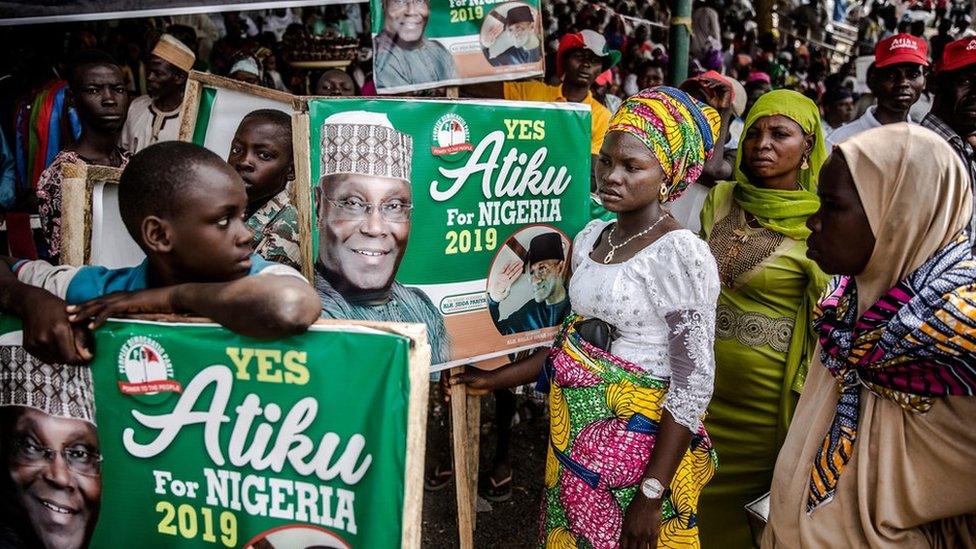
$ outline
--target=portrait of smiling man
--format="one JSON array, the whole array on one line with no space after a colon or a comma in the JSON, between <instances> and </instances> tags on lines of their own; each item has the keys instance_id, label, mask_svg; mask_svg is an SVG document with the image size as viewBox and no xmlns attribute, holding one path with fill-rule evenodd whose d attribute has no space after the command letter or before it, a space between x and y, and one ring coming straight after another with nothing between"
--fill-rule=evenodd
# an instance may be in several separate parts
<instances>
[{"instance_id":1,"label":"portrait of smiling man","mask_svg":"<svg viewBox=\"0 0 976 549\"><path fill-rule=\"evenodd\" d=\"M429 0L383 0L383 29L374 38L374 76L377 87L381 89L396 88L450 80L457 78L457 73L452 56L444 46L437 42L427 39L424 35L430 13Z\"/></svg>"},{"instance_id":2,"label":"portrait of smiling man","mask_svg":"<svg viewBox=\"0 0 976 549\"><path fill-rule=\"evenodd\" d=\"M322 124L321 178L315 194L318 211L319 251L316 267L315 287L322 301L322 317L327 318L399 322L426 323L432 350L432 364L449 360L449 344L443 317L424 293L418 289L405 287L394 279L407 247L411 228L412 194L410 181L412 146L412 138L394 129L386 114L361 111L350 111L329 116Z\"/></svg>"},{"instance_id":3,"label":"portrait of smiling man","mask_svg":"<svg viewBox=\"0 0 976 549\"><path fill-rule=\"evenodd\" d=\"M6 362L0 368L1 375L22 379L15 390L4 391L0 398L0 452L4 469L0 479L0 547L43 547L47 549L76 549L88 547L98 519L102 495L101 456L98 435L93 421L94 409L91 393L91 377L87 366L55 366L37 363L32 365L37 375L17 375L25 362L35 360L20 348L5 351Z\"/></svg>"}]
</instances>

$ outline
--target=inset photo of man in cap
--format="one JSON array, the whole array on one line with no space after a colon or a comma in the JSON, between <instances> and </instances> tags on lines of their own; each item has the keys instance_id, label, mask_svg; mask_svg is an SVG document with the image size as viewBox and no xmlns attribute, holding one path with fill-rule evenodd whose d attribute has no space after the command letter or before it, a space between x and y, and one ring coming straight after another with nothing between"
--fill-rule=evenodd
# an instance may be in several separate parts
<instances>
[{"instance_id":1,"label":"inset photo of man in cap","mask_svg":"<svg viewBox=\"0 0 976 549\"><path fill-rule=\"evenodd\" d=\"M566 287L567 273L565 258L570 245L568 239L560 233L548 227L529 227L518 232L507 240L504 248L498 255L492 265L488 280L488 308L497 329L503 335L525 332L559 325L571 311Z\"/></svg>"},{"instance_id":2,"label":"inset photo of man in cap","mask_svg":"<svg viewBox=\"0 0 976 549\"><path fill-rule=\"evenodd\" d=\"M495 67L539 62L542 56L541 43L538 36L537 25L538 16L530 6L519 3L510 3L494 8L485 19L480 34L482 49L486 59L491 65Z\"/></svg>"}]
</instances>

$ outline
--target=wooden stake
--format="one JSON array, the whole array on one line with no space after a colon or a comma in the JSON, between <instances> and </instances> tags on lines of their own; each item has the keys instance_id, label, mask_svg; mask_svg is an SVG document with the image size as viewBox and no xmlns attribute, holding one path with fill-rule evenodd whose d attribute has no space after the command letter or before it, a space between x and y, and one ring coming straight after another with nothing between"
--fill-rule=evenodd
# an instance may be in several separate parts
<instances>
[{"instance_id":1,"label":"wooden stake","mask_svg":"<svg viewBox=\"0 0 976 549\"><path fill-rule=\"evenodd\" d=\"M468 440L467 399L465 386L457 385L451 389L451 407L453 455L457 501L459 540L460 549L473 549L473 542L474 520L476 500L476 491L472 491L472 478L468 467L469 461L465 446ZM458 374L463 371L463 367L459 367L452 370L452 374Z\"/></svg>"},{"instance_id":2,"label":"wooden stake","mask_svg":"<svg viewBox=\"0 0 976 549\"><path fill-rule=\"evenodd\" d=\"M451 397L452 425L452 436L454 455L454 466L457 490L457 501L460 548L465 549L473 546L473 533L476 525L477 513L477 484L479 465L480 425L480 397L468 397L463 387L455 385ZM460 91L456 85L446 88L446 98L457 99ZM454 368L451 372L460 373L464 368Z\"/></svg>"},{"instance_id":3,"label":"wooden stake","mask_svg":"<svg viewBox=\"0 0 976 549\"><path fill-rule=\"evenodd\" d=\"M477 529L477 513L480 443L481 397L468 396L466 406L466 440L463 449L466 456L471 498L472 518L472 531Z\"/></svg>"}]
</instances>

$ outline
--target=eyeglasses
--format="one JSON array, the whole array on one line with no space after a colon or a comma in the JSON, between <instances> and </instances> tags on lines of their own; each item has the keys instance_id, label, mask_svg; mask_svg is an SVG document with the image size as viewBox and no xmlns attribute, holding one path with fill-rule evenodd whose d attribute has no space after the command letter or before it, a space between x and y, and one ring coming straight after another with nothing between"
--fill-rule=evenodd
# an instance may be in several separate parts
<instances>
[{"instance_id":1,"label":"eyeglasses","mask_svg":"<svg viewBox=\"0 0 976 549\"><path fill-rule=\"evenodd\" d=\"M392 200L377 204L365 202L356 198L350 198L337 201L326 197L327 201L338 209L340 216L340 220L357 221L366 219L374 209L378 208L381 217L386 221L393 223L403 223L409 221L413 204L396 200Z\"/></svg>"},{"instance_id":2,"label":"eyeglasses","mask_svg":"<svg viewBox=\"0 0 976 549\"><path fill-rule=\"evenodd\" d=\"M103 458L99 452L80 447L70 447L61 449L60 452L37 444L29 438L22 437L11 442L15 452L13 458L24 465L37 467L54 461L55 454L60 453L68 467L72 472L86 476L98 476Z\"/></svg>"},{"instance_id":3,"label":"eyeglasses","mask_svg":"<svg viewBox=\"0 0 976 549\"><path fill-rule=\"evenodd\" d=\"M556 268L546 265L538 265L530 268L530 274L537 277L542 278L547 277L550 273L555 272Z\"/></svg>"}]
</instances>

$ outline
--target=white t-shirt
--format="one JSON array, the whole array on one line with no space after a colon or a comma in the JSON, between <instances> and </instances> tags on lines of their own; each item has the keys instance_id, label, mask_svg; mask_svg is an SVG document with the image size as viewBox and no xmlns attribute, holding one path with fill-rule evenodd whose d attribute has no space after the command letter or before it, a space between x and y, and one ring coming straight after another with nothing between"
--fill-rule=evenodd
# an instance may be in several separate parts
<instances>
[{"instance_id":1,"label":"white t-shirt","mask_svg":"<svg viewBox=\"0 0 976 549\"><path fill-rule=\"evenodd\" d=\"M832 131L829 136L825 136L828 150L854 136L864 131L875 128L881 127L883 124L876 119L873 113L876 107L869 107L861 117ZM910 116L906 116L905 122L914 123Z\"/></svg>"},{"instance_id":2,"label":"white t-shirt","mask_svg":"<svg viewBox=\"0 0 976 549\"><path fill-rule=\"evenodd\" d=\"M672 216L685 228L697 234L701 231L700 214L710 189L704 185L697 182L692 182L678 198L667 207Z\"/></svg>"}]
</instances>

